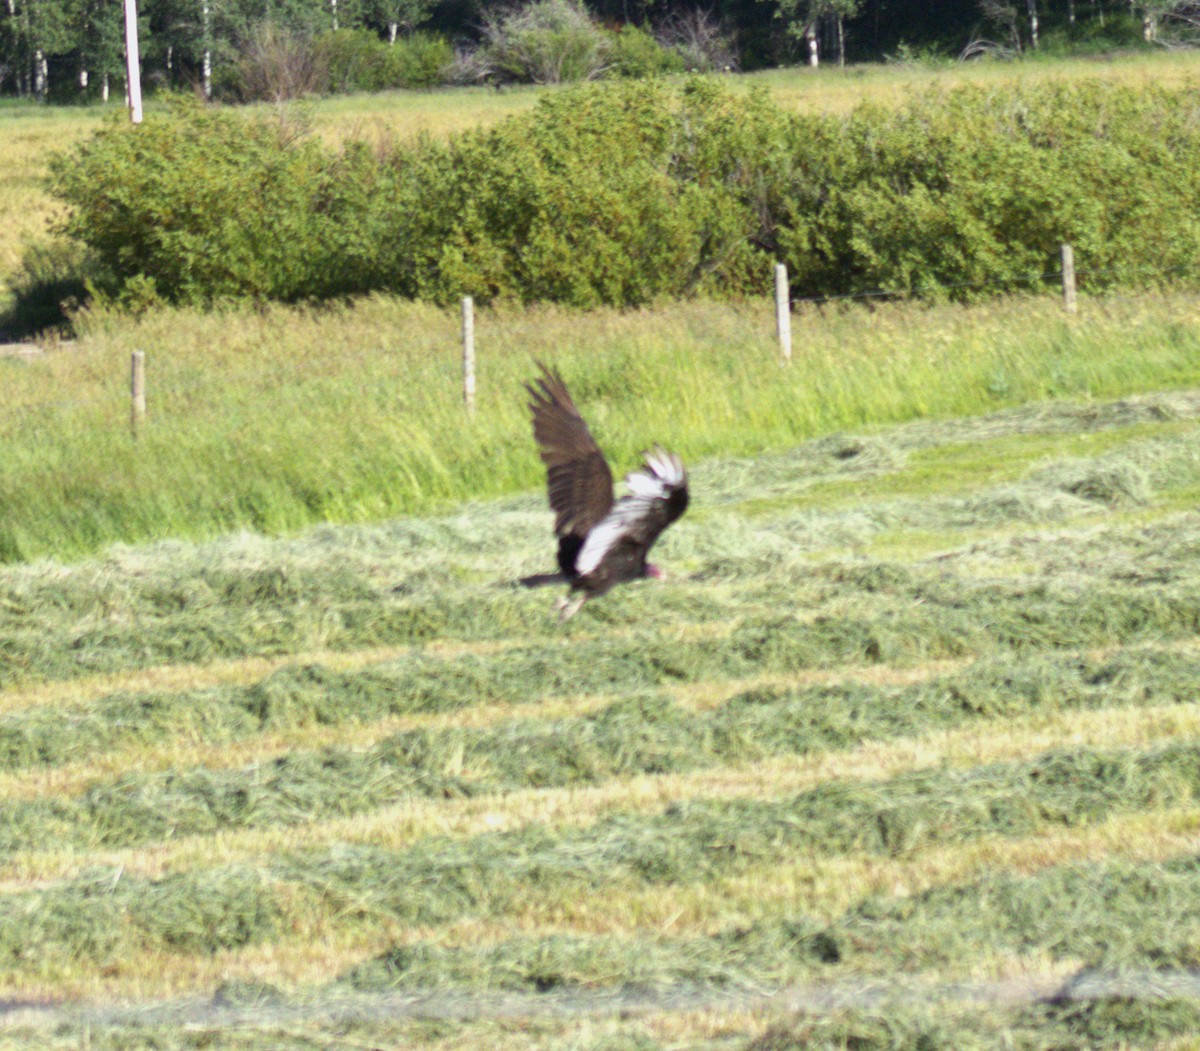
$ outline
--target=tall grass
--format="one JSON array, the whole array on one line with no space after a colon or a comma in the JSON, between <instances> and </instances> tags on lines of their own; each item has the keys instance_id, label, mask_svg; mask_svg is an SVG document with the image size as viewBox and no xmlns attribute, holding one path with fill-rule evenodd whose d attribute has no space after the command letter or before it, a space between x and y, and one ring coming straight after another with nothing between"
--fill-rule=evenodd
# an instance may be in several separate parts
<instances>
[{"instance_id":1,"label":"tall grass","mask_svg":"<svg viewBox=\"0 0 1200 1051\"><path fill-rule=\"evenodd\" d=\"M318 521L362 522L540 486L542 476L530 436L522 382L533 374L535 356L559 366L617 471L631 469L641 449L660 440L690 459L748 454L837 430L923 417L968 414L1033 400L1117 394L1200 382L1200 302L1181 296L1086 304L1080 320L1067 319L1051 299L1019 299L973 309L903 305L801 311L796 323L796 358L788 369L779 365L766 301L729 306L695 302L633 312L500 309L480 316L478 413L469 419L461 405L457 320L454 314L384 297L321 310L229 307L206 313L164 309L136 319L104 313L83 317L78 344L27 362L0 359L7 404L0 418L0 560L76 556L111 544L174 536L203 537L242 527L271 532L295 530ZM148 420L136 444L129 434L128 361L133 348L147 352Z\"/></svg>"}]
</instances>

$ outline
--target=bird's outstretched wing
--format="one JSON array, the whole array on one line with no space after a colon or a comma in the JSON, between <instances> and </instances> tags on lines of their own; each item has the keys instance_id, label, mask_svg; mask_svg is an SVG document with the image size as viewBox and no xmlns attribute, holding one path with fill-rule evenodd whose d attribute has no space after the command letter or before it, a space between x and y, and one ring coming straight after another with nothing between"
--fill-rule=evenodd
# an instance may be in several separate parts
<instances>
[{"instance_id":1,"label":"bird's outstretched wing","mask_svg":"<svg viewBox=\"0 0 1200 1051\"><path fill-rule=\"evenodd\" d=\"M543 463L547 466L549 502L555 516L555 532L560 537L576 537L581 544L589 531L609 513L614 501L612 472L574 404L560 375L538 362L543 376L525 387L531 396L529 407L532 413L534 434Z\"/></svg>"},{"instance_id":2,"label":"bird's outstretched wing","mask_svg":"<svg viewBox=\"0 0 1200 1051\"><path fill-rule=\"evenodd\" d=\"M604 519L589 533L576 561L576 572L584 577L598 568L608 554L619 547L635 551L642 560L659 535L687 509L689 497L686 471L679 457L657 445L645 457L645 466L626 477L630 492L619 500Z\"/></svg>"}]
</instances>

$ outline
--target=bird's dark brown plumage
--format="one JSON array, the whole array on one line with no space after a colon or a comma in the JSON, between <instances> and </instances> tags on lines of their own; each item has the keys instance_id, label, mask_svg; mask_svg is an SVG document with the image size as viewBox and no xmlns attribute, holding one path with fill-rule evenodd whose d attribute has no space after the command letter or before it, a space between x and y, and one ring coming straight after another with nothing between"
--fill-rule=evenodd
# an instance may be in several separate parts
<instances>
[{"instance_id":1,"label":"bird's dark brown plumage","mask_svg":"<svg viewBox=\"0 0 1200 1051\"><path fill-rule=\"evenodd\" d=\"M614 501L612 473L574 403L560 375L539 363L542 375L527 387L535 439L548 474L549 503L555 514L555 532L559 539L558 562L564 579L583 596L563 608L568 617L588 595L601 595L618 583L658 573L645 559L660 533L685 512L689 500L686 471L678 457L657 446L646 454L644 466L626 477L630 492L619 501Z\"/></svg>"},{"instance_id":2,"label":"bird's dark brown plumage","mask_svg":"<svg viewBox=\"0 0 1200 1051\"><path fill-rule=\"evenodd\" d=\"M533 418L534 434L543 463L547 466L549 502L555 514L555 532L559 539L559 565L565 574L572 574L575 558L591 529L607 515L614 501L612 472L559 375L539 362L542 375L535 383L525 385L531 397L529 405Z\"/></svg>"}]
</instances>

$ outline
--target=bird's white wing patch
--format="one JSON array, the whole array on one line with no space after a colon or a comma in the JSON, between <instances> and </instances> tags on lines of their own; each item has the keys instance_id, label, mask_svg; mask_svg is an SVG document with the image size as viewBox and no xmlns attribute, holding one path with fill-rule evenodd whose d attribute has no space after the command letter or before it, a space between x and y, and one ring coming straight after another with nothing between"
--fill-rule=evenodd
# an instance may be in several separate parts
<instances>
[{"instance_id":1,"label":"bird's white wing patch","mask_svg":"<svg viewBox=\"0 0 1200 1051\"><path fill-rule=\"evenodd\" d=\"M668 498L675 489L686 483L686 474L682 461L675 455L657 446L646 455L644 467L627 475L626 479L630 492L619 500L605 517L589 533L575 563L576 572L582 577L594 571L621 537L650 512L654 503Z\"/></svg>"}]
</instances>

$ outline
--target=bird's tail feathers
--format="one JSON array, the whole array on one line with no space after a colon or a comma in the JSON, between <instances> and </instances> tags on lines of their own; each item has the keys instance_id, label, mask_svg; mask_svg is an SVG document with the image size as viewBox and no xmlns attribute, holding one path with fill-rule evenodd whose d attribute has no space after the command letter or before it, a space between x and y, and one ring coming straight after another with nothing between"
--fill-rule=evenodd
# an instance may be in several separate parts
<instances>
[{"instance_id":1,"label":"bird's tail feathers","mask_svg":"<svg viewBox=\"0 0 1200 1051\"><path fill-rule=\"evenodd\" d=\"M538 574L521 578L519 581L520 585L530 588L560 584L568 582L566 577L562 572L556 573Z\"/></svg>"}]
</instances>

